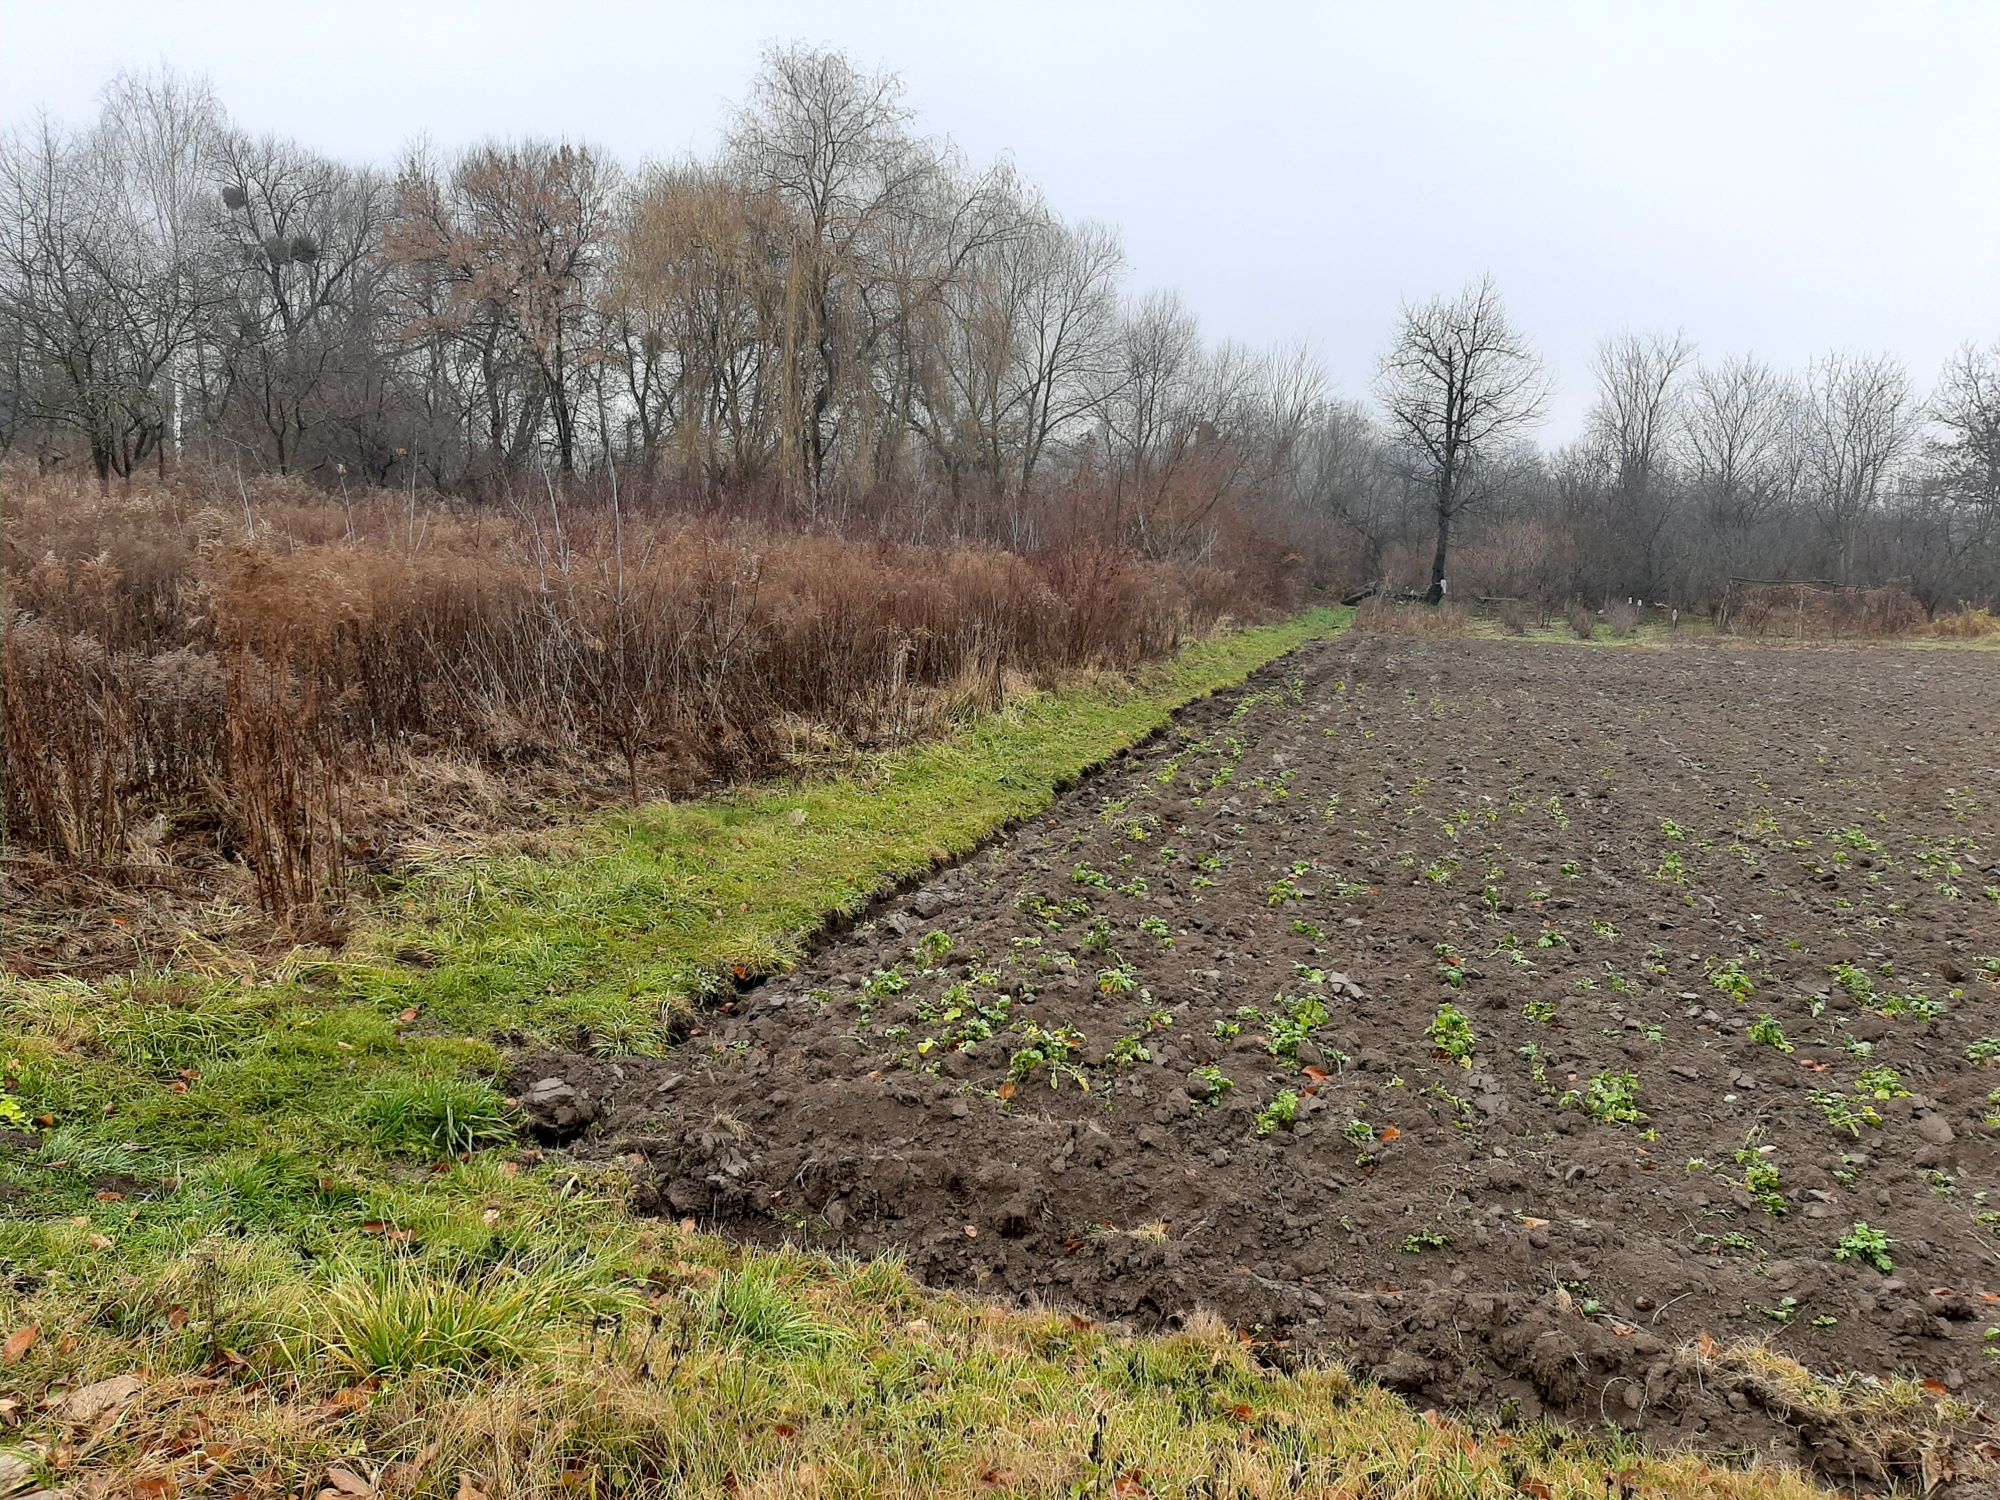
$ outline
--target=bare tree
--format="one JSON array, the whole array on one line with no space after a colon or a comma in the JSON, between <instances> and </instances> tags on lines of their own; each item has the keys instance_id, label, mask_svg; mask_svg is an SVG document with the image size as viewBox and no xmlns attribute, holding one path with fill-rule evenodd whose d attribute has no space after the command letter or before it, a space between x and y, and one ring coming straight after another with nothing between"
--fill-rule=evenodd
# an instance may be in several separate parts
<instances>
[{"instance_id":1,"label":"bare tree","mask_svg":"<svg viewBox=\"0 0 2000 1500\"><path fill-rule=\"evenodd\" d=\"M1447 589L1446 568L1452 529L1461 512L1480 498L1479 467L1501 445L1541 419L1550 389L1539 359L1510 322L1496 286L1488 276L1451 298L1404 306L1395 343L1381 361L1375 386L1392 436L1430 492L1435 505L1436 533L1428 600L1441 602Z\"/></svg>"},{"instance_id":2,"label":"bare tree","mask_svg":"<svg viewBox=\"0 0 2000 1500\"><path fill-rule=\"evenodd\" d=\"M889 219L908 212L936 158L910 135L911 114L902 101L902 84L893 74L863 72L842 54L800 46L769 49L731 135L730 150L746 181L777 198L795 217L795 237L787 286L785 442L806 512L817 516L824 498L839 398L850 393L860 301L871 259L882 252Z\"/></svg>"},{"instance_id":3,"label":"bare tree","mask_svg":"<svg viewBox=\"0 0 2000 1500\"><path fill-rule=\"evenodd\" d=\"M209 173L212 143L223 126L220 111L206 87L166 74L120 76L107 90L100 122L90 133L67 132L47 120L0 143L0 314L13 326L25 377L15 400L31 419L81 436L100 481L131 473L149 454L166 466L180 414L175 363L190 346L220 290L204 236L212 195Z\"/></svg>"},{"instance_id":4,"label":"bare tree","mask_svg":"<svg viewBox=\"0 0 2000 1500\"><path fill-rule=\"evenodd\" d=\"M1659 551L1676 498L1672 470L1683 422L1681 378L1694 357L1693 347L1681 333L1641 335L1628 332L1601 342L1591 362L1600 393L1587 422L1590 439L1600 447L1610 478L1609 502L1623 577L1617 581L1621 591L1656 597L1661 590L1663 562Z\"/></svg>"},{"instance_id":5,"label":"bare tree","mask_svg":"<svg viewBox=\"0 0 2000 1500\"><path fill-rule=\"evenodd\" d=\"M1910 448L1917 432L1917 408L1904 367L1891 356L1833 353L1814 363L1806 378L1803 414L1807 482L1804 494L1832 549L1837 582L1852 581L1857 543L1862 526L1880 502L1895 464Z\"/></svg>"},{"instance_id":6,"label":"bare tree","mask_svg":"<svg viewBox=\"0 0 2000 1500\"><path fill-rule=\"evenodd\" d=\"M609 231L616 169L588 147L533 141L516 147L484 146L467 153L443 180L415 160L401 174L384 244L388 258L416 279L421 310L409 332L468 343L482 355L490 443L497 452L519 459L524 441L549 422L558 465L565 474L575 469L579 409L589 371L601 354L591 291ZM533 399L520 406L511 424L502 403L502 367L515 360L530 374Z\"/></svg>"},{"instance_id":7,"label":"bare tree","mask_svg":"<svg viewBox=\"0 0 2000 1500\"><path fill-rule=\"evenodd\" d=\"M1982 349L1968 342L1948 360L1926 411L1935 429L1929 448L1931 470L1926 488L1940 524L1943 580L1949 587L1983 589L1989 598L2000 585L2000 341Z\"/></svg>"},{"instance_id":8,"label":"bare tree","mask_svg":"<svg viewBox=\"0 0 2000 1500\"><path fill-rule=\"evenodd\" d=\"M368 316L368 285L375 275L387 200L378 178L273 138L254 139L232 131L219 137L213 170L221 185L214 232L228 269L230 294L206 342L216 356L208 402L212 423L234 427L236 421L258 438L258 457L281 473L335 461L336 450L344 454L361 413L336 409L336 391L351 399L373 353L366 347L374 329L352 338L354 318Z\"/></svg>"},{"instance_id":9,"label":"bare tree","mask_svg":"<svg viewBox=\"0 0 2000 1500\"><path fill-rule=\"evenodd\" d=\"M1685 408L1686 451L1690 482L1711 528L1742 530L1755 523L1791 493L1795 481L1798 393L1790 379L1752 357L1732 355L1714 366L1702 365L1693 376Z\"/></svg>"}]
</instances>

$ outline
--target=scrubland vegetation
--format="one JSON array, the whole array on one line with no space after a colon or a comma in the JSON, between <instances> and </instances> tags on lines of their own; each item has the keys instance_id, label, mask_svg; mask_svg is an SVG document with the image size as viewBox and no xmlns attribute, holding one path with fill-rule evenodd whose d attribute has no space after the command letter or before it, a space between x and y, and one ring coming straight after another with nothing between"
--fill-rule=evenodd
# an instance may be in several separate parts
<instances>
[{"instance_id":1,"label":"scrubland vegetation","mask_svg":"<svg viewBox=\"0 0 2000 1500\"><path fill-rule=\"evenodd\" d=\"M1271 613L1285 596L1281 580L1247 578L1214 564L1158 562L1089 541L1026 555L982 545L930 546L775 529L727 519L541 500L510 509L369 493L344 502L269 483L227 498L186 486L102 499L58 486L30 487L12 500L6 531L6 823L15 876L72 881L116 906L120 888L207 899L237 895L226 874L247 869L266 913L310 922L358 879L510 822L541 820L543 807L676 794L903 744L1037 685L1158 659L1225 622ZM36 933L16 927L20 962L34 959Z\"/></svg>"}]
</instances>

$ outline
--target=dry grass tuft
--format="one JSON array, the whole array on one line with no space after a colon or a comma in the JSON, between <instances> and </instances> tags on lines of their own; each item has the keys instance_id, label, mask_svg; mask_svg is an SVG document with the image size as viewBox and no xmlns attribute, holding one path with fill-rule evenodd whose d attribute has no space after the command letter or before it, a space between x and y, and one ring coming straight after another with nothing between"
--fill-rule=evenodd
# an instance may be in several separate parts
<instances>
[{"instance_id":1,"label":"dry grass tuft","mask_svg":"<svg viewBox=\"0 0 2000 1500\"><path fill-rule=\"evenodd\" d=\"M1900 588L1840 588L1811 584L1752 585L1741 589L1731 604L1730 627L1739 634L1810 639L1881 639L1911 634L1926 625L1925 611L1916 598Z\"/></svg>"},{"instance_id":2,"label":"dry grass tuft","mask_svg":"<svg viewBox=\"0 0 2000 1500\"><path fill-rule=\"evenodd\" d=\"M1922 633L1929 636L1958 640L1982 640L2000 633L2000 616L1988 609L1975 607L1968 604L1953 612L1939 616L1923 627Z\"/></svg>"},{"instance_id":3,"label":"dry grass tuft","mask_svg":"<svg viewBox=\"0 0 2000 1500\"><path fill-rule=\"evenodd\" d=\"M1452 638L1466 636L1470 631L1470 615L1463 605L1448 602L1435 606L1420 604L1397 604L1378 598L1365 601L1356 611L1353 628L1366 633L1422 638Z\"/></svg>"}]
</instances>

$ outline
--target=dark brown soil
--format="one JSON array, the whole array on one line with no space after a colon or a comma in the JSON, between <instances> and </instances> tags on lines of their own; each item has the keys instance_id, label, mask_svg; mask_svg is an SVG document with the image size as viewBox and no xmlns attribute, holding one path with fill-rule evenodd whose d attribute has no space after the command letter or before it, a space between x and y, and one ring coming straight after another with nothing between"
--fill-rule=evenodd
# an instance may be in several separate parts
<instances>
[{"instance_id":1,"label":"dark brown soil","mask_svg":"<svg viewBox=\"0 0 2000 1500\"><path fill-rule=\"evenodd\" d=\"M602 1116L578 1150L644 1154L655 1209L760 1243L786 1240L867 1254L897 1249L928 1282L1161 1327L1204 1307L1249 1330L1280 1358L1335 1356L1422 1403L1639 1430L1651 1441L1784 1452L1843 1482L1881 1481L1875 1462L1764 1378L1701 1349L1755 1341L1821 1372L1910 1377L2000 1410L2000 1184L1995 1070L1974 1046L2000 1026L2000 657L1891 650L1697 647L1658 651L1348 637L1284 662L1239 695L1192 709L1172 734L1088 782L1053 811L830 941L807 969L744 994L668 1060L525 1059L522 1082L560 1075ZM1591 1080L1629 1075L1640 1120L1591 1113ZM1835 1255L1857 1222L1887 1233L1892 1270ZM1450 1003L1476 1038L1464 1064L1440 1051L1429 1029ZM1760 1203L1750 1167L1777 1170ZM1265 1113L1290 1090L1296 1121Z\"/></svg>"}]
</instances>

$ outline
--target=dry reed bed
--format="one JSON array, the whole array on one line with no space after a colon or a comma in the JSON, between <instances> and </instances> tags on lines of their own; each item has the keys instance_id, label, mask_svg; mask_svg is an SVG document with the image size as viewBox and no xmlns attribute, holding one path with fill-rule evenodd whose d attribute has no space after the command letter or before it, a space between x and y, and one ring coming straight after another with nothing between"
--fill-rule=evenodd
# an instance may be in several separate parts
<instances>
[{"instance_id":1,"label":"dry reed bed","mask_svg":"<svg viewBox=\"0 0 2000 1500\"><path fill-rule=\"evenodd\" d=\"M1079 545L1030 556L977 546L928 547L776 530L539 497L487 508L378 492L341 498L276 480L237 495L193 483L114 499L45 486L6 497L5 834L16 861L130 882L135 870L248 868L265 911L291 915L321 905L354 868L389 863L382 810L448 762L470 777L629 798L776 771L810 746L900 743L962 709L996 703L1009 681L1154 660L1232 616L1256 615L1276 602L1221 568L1157 565L1111 547Z\"/></svg>"}]
</instances>

